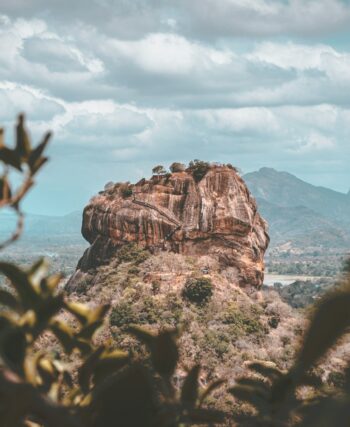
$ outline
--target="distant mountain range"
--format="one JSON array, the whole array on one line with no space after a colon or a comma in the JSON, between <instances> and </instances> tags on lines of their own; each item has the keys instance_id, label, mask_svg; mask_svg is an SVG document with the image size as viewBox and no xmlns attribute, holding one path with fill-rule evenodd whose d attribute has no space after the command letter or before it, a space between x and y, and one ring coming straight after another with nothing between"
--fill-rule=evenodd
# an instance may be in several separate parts
<instances>
[{"instance_id":1,"label":"distant mountain range","mask_svg":"<svg viewBox=\"0 0 350 427\"><path fill-rule=\"evenodd\" d=\"M258 171L246 174L243 178L257 201L261 213L269 223L270 234L272 239L271 244L275 246L290 242L293 246L302 247L350 248L350 194L345 194L326 188L312 185L287 172L280 172L270 168L263 168Z\"/></svg>"},{"instance_id":2,"label":"distant mountain range","mask_svg":"<svg viewBox=\"0 0 350 427\"><path fill-rule=\"evenodd\" d=\"M81 234L82 212L76 211L63 216L50 216L31 214L26 214L25 216L24 231L21 240L27 241L28 240L37 240L41 241L50 238L57 238L59 241L67 239L67 243L75 242L73 243L81 242L84 240ZM10 213L2 213L0 216L0 239L4 240L5 236L10 234L15 227L16 219L14 215Z\"/></svg>"}]
</instances>

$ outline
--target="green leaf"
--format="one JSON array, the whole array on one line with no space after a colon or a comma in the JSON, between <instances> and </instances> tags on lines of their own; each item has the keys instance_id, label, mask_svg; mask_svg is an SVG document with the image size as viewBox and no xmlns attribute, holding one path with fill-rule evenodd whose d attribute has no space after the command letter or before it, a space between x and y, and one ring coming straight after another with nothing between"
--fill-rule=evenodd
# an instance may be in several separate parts
<instances>
[{"instance_id":1,"label":"green leaf","mask_svg":"<svg viewBox=\"0 0 350 427\"><path fill-rule=\"evenodd\" d=\"M15 311L20 311L20 305L18 301L15 296L14 296L10 293L2 289L0 289L0 304L1 304L10 308Z\"/></svg>"},{"instance_id":2,"label":"green leaf","mask_svg":"<svg viewBox=\"0 0 350 427\"><path fill-rule=\"evenodd\" d=\"M22 171L21 163L21 159L19 155L13 150L10 149L6 147L1 147L0 150L0 160L4 162L7 165L11 166L20 171Z\"/></svg>"},{"instance_id":3,"label":"green leaf","mask_svg":"<svg viewBox=\"0 0 350 427\"><path fill-rule=\"evenodd\" d=\"M36 174L47 161L49 160L48 157L42 157L36 161L30 168L31 168L31 172L32 176Z\"/></svg>"},{"instance_id":4,"label":"green leaf","mask_svg":"<svg viewBox=\"0 0 350 427\"><path fill-rule=\"evenodd\" d=\"M105 346L101 346L92 353L89 356L84 362L82 366L78 369L78 382L81 389L84 394L88 393L89 389L90 381L92 374L99 359L105 349Z\"/></svg>"},{"instance_id":5,"label":"green leaf","mask_svg":"<svg viewBox=\"0 0 350 427\"><path fill-rule=\"evenodd\" d=\"M195 407L198 398L199 392L199 385L198 381L199 377L200 367L199 365L195 365L188 374L183 384L181 391L181 402L188 407L193 408Z\"/></svg>"},{"instance_id":6,"label":"green leaf","mask_svg":"<svg viewBox=\"0 0 350 427\"><path fill-rule=\"evenodd\" d=\"M36 306L36 305L40 300L39 296L30 282L26 273L15 265L10 263L0 262L0 270L10 281L17 292L24 309L30 309Z\"/></svg>"},{"instance_id":7,"label":"green leaf","mask_svg":"<svg viewBox=\"0 0 350 427\"><path fill-rule=\"evenodd\" d=\"M273 381L281 377L284 373L284 372L279 369L271 362L261 361L263 362L252 362L248 364L249 368L262 376L267 378Z\"/></svg>"},{"instance_id":8,"label":"green leaf","mask_svg":"<svg viewBox=\"0 0 350 427\"><path fill-rule=\"evenodd\" d=\"M130 360L130 355L126 352L118 350L110 352L105 351L97 362L95 368L93 375L93 379L95 384L101 383L103 381L125 366Z\"/></svg>"},{"instance_id":9,"label":"green leaf","mask_svg":"<svg viewBox=\"0 0 350 427\"><path fill-rule=\"evenodd\" d=\"M71 313L79 320L82 325L91 325L97 322L101 322L102 321L110 306L108 304L100 306L94 309L89 308L88 306L80 303L74 302L66 302L66 309Z\"/></svg>"},{"instance_id":10,"label":"green leaf","mask_svg":"<svg viewBox=\"0 0 350 427\"><path fill-rule=\"evenodd\" d=\"M75 347L75 343L74 334L71 328L66 324L61 321L55 320L51 323L50 327L52 331L58 339L66 352L69 354L72 353L72 352Z\"/></svg>"},{"instance_id":11,"label":"green leaf","mask_svg":"<svg viewBox=\"0 0 350 427\"><path fill-rule=\"evenodd\" d=\"M28 164L33 174L34 173L35 173L47 159L46 157L42 157L42 155L51 137L51 133L49 131L44 137L42 142L33 150L31 152L28 159Z\"/></svg>"},{"instance_id":12,"label":"green leaf","mask_svg":"<svg viewBox=\"0 0 350 427\"><path fill-rule=\"evenodd\" d=\"M133 335L139 340L150 347L151 347L156 337L154 333L149 331L145 328L137 326L131 326L128 328L128 332Z\"/></svg>"},{"instance_id":13,"label":"green leaf","mask_svg":"<svg viewBox=\"0 0 350 427\"><path fill-rule=\"evenodd\" d=\"M43 329L45 329L49 322L51 318L53 318L57 313L64 305L63 299L63 295L59 295L43 300L41 304L34 310L36 318L34 325L33 331L35 335L41 333Z\"/></svg>"},{"instance_id":14,"label":"green leaf","mask_svg":"<svg viewBox=\"0 0 350 427\"><path fill-rule=\"evenodd\" d=\"M11 189L8 181L6 177L1 177L0 180L0 200L7 200L11 198Z\"/></svg>"},{"instance_id":15,"label":"green leaf","mask_svg":"<svg viewBox=\"0 0 350 427\"><path fill-rule=\"evenodd\" d=\"M16 152L18 153L19 157L23 157L26 158L29 154L31 150L31 146L28 134L27 133L24 126L24 115L20 114L18 118L18 122L16 128Z\"/></svg>"},{"instance_id":16,"label":"green leaf","mask_svg":"<svg viewBox=\"0 0 350 427\"><path fill-rule=\"evenodd\" d=\"M0 341L0 349L1 357L8 363L14 365L18 369L22 369L25 356L27 344L26 337L24 332L21 328L15 327L11 327L1 334Z\"/></svg>"},{"instance_id":17,"label":"green leaf","mask_svg":"<svg viewBox=\"0 0 350 427\"><path fill-rule=\"evenodd\" d=\"M177 331L175 330L167 330L159 333L159 334L153 341L151 345L151 354L152 360L154 367L158 373L167 377L171 376L174 372L176 368L179 357L178 347L175 338Z\"/></svg>"},{"instance_id":18,"label":"green leaf","mask_svg":"<svg viewBox=\"0 0 350 427\"><path fill-rule=\"evenodd\" d=\"M199 401L199 406L201 406L204 402L207 397L215 390L223 385L226 381L222 379L218 379L218 380L211 382L205 390L201 393Z\"/></svg>"},{"instance_id":19,"label":"green leaf","mask_svg":"<svg viewBox=\"0 0 350 427\"><path fill-rule=\"evenodd\" d=\"M47 270L47 264L45 260L45 258L40 258L27 270L27 274L31 277L35 276L36 275L41 272L46 272Z\"/></svg>"},{"instance_id":20,"label":"green leaf","mask_svg":"<svg viewBox=\"0 0 350 427\"><path fill-rule=\"evenodd\" d=\"M228 390L228 392L238 399L244 401L266 413L268 404L269 394L263 391L258 388L246 385L236 385Z\"/></svg>"}]
</instances>

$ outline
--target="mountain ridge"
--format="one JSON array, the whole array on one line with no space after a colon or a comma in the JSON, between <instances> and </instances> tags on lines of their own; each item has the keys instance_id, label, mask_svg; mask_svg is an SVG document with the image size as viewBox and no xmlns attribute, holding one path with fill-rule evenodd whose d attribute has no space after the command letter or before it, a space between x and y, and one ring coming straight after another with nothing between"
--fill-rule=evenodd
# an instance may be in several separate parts
<instances>
[{"instance_id":1,"label":"mountain ridge","mask_svg":"<svg viewBox=\"0 0 350 427\"><path fill-rule=\"evenodd\" d=\"M262 214L269 223L272 247L290 241L296 246L314 246L347 248L350 244L350 197L346 194L321 186L316 186L305 181L288 172L278 171L272 168L264 167L258 171L245 174L243 177L248 187L256 199Z\"/></svg>"}]
</instances>

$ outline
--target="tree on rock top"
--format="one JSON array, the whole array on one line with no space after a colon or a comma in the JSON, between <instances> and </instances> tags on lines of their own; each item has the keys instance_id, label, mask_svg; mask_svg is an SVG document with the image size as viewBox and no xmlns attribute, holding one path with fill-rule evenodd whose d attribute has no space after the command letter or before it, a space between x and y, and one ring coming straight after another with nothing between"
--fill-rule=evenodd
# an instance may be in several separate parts
<instances>
[{"instance_id":1,"label":"tree on rock top","mask_svg":"<svg viewBox=\"0 0 350 427\"><path fill-rule=\"evenodd\" d=\"M196 182L199 182L206 174L210 168L210 163L196 159L189 163L188 169L192 174Z\"/></svg>"},{"instance_id":2,"label":"tree on rock top","mask_svg":"<svg viewBox=\"0 0 350 427\"><path fill-rule=\"evenodd\" d=\"M152 170L152 173L156 175L161 175L166 174L166 172L165 168L161 165L159 165L155 166Z\"/></svg>"},{"instance_id":3,"label":"tree on rock top","mask_svg":"<svg viewBox=\"0 0 350 427\"><path fill-rule=\"evenodd\" d=\"M187 167L183 164L178 162L175 162L171 164L169 168L172 173L181 172L183 172L186 168Z\"/></svg>"}]
</instances>

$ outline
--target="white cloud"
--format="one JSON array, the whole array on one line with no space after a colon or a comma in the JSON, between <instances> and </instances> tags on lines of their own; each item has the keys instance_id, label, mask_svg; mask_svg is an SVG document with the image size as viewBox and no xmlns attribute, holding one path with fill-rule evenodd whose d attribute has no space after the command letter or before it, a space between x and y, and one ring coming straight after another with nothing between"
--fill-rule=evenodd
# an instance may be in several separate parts
<instances>
[{"instance_id":1,"label":"white cloud","mask_svg":"<svg viewBox=\"0 0 350 427\"><path fill-rule=\"evenodd\" d=\"M0 82L0 119L3 123L14 119L15 116L20 112L27 112L30 114L30 118L36 120L50 120L54 116L63 112L64 110L61 103L47 96L42 93L27 86L15 84L8 82Z\"/></svg>"},{"instance_id":2,"label":"white cloud","mask_svg":"<svg viewBox=\"0 0 350 427\"><path fill-rule=\"evenodd\" d=\"M132 41L110 40L109 46L113 47L113 53L121 55L127 58L136 64L144 70L151 73L180 74L190 73L195 68L200 67L209 68L213 66L230 63L232 54L203 46L189 41L182 37L170 33L166 34L158 33L160 34L152 34L138 41Z\"/></svg>"},{"instance_id":3,"label":"white cloud","mask_svg":"<svg viewBox=\"0 0 350 427\"><path fill-rule=\"evenodd\" d=\"M268 42L260 44L254 52L247 55L248 60L265 62L274 65L283 69L295 69L300 71L313 70L317 70L323 72L332 80L343 82L350 82L350 53L342 53L327 45L303 45L290 42L286 43L276 43Z\"/></svg>"},{"instance_id":4,"label":"white cloud","mask_svg":"<svg viewBox=\"0 0 350 427\"><path fill-rule=\"evenodd\" d=\"M297 141L297 145L291 150L300 153L314 152L320 150L329 150L335 148L335 143L334 139L326 136L318 132L312 131L306 136L301 138Z\"/></svg>"}]
</instances>

